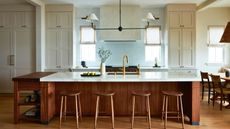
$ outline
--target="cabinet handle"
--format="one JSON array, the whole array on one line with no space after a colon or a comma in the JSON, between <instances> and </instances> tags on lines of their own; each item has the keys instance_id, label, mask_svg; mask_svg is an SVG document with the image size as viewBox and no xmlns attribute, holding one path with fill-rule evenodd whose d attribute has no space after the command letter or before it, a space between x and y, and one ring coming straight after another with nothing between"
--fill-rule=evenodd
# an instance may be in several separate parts
<instances>
[{"instance_id":1,"label":"cabinet handle","mask_svg":"<svg viewBox=\"0 0 230 129\"><path fill-rule=\"evenodd\" d=\"M14 59L14 55L9 55L9 65L13 66L15 63Z\"/></svg>"},{"instance_id":2,"label":"cabinet handle","mask_svg":"<svg viewBox=\"0 0 230 129\"><path fill-rule=\"evenodd\" d=\"M60 26L55 26L59 28L62 26L58 25Z\"/></svg>"},{"instance_id":3,"label":"cabinet handle","mask_svg":"<svg viewBox=\"0 0 230 129\"><path fill-rule=\"evenodd\" d=\"M25 28L26 28L26 25L23 25L20 27Z\"/></svg>"},{"instance_id":4,"label":"cabinet handle","mask_svg":"<svg viewBox=\"0 0 230 129\"><path fill-rule=\"evenodd\" d=\"M184 25L180 25L180 27L184 27Z\"/></svg>"},{"instance_id":5,"label":"cabinet handle","mask_svg":"<svg viewBox=\"0 0 230 129\"><path fill-rule=\"evenodd\" d=\"M4 26L0 26L0 28L4 28Z\"/></svg>"},{"instance_id":6,"label":"cabinet handle","mask_svg":"<svg viewBox=\"0 0 230 129\"><path fill-rule=\"evenodd\" d=\"M56 66L56 68L61 68L61 66Z\"/></svg>"}]
</instances>

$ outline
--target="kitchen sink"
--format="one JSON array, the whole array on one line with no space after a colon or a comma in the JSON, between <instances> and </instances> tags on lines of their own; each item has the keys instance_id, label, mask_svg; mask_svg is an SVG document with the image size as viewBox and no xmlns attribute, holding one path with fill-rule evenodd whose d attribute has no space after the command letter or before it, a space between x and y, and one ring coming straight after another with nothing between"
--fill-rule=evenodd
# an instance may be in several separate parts
<instances>
[{"instance_id":1,"label":"kitchen sink","mask_svg":"<svg viewBox=\"0 0 230 129\"><path fill-rule=\"evenodd\" d=\"M125 75L138 75L138 73L136 72L126 72ZM107 75L115 75L115 72L108 72ZM123 73L121 72L116 72L116 75L123 75Z\"/></svg>"}]
</instances>

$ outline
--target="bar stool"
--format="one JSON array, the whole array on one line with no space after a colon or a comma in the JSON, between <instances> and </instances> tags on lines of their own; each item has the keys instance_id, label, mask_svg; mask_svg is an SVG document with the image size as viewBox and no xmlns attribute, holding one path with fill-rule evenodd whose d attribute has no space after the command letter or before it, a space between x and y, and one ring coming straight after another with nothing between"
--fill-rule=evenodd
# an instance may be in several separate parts
<instances>
[{"instance_id":1,"label":"bar stool","mask_svg":"<svg viewBox=\"0 0 230 129\"><path fill-rule=\"evenodd\" d=\"M80 116L81 119L82 117L81 107L80 98L80 92L75 92L71 93L67 92L61 92L60 94L61 98L61 102L60 115L60 119L59 128L61 129L62 117L64 115L66 121L66 117L67 111L66 113L67 105L67 97L75 97L75 101L76 117L76 124L77 128L79 128L79 124L78 117ZM63 110L63 105L64 107L64 113Z\"/></svg>"},{"instance_id":2,"label":"bar stool","mask_svg":"<svg viewBox=\"0 0 230 129\"><path fill-rule=\"evenodd\" d=\"M151 94L150 92L146 91L132 91L132 100L133 98L132 105L132 117L131 128L133 129L134 122L135 108L135 97L145 97L146 101L147 118L147 119L149 123L149 129L151 129L151 117L150 110L149 97Z\"/></svg>"},{"instance_id":3,"label":"bar stool","mask_svg":"<svg viewBox=\"0 0 230 129\"><path fill-rule=\"evenodd\" d=\"M182 128L184 129L184 119L183 108L182 99L183 93L176 91L162 91L163 97L162 115L162 121L164 117L165 121L164 119L164 128L166 129L167 122L167 118L177 118L179 120L180 117L182 121ZM174 111L168 111L168 98L169 96L174 97L178 98L177 99L177 110L176 112ZM169 114L167 113L177 113L177 116L172 116L168 117L167 115Z\"/></svg>"},{"instance_id":4,"label":"bar stool","mask_svg":"<svg viewBox=\"0 0 230 129\"><path fill-rule=\"evenodd\" d=\"M111 107L112 121L111 120L112 124L112 128L114 129L114 110L113 101L113 97L115 93L110 91L106 92L96 92L95 94L97 97L96 102L96 106L95 121L94 128L96 129L97 123L97 119L99 116L99 104L100 98L101 96L106 97L110 97L111 103Z\"/></svg>"}]
</instances>

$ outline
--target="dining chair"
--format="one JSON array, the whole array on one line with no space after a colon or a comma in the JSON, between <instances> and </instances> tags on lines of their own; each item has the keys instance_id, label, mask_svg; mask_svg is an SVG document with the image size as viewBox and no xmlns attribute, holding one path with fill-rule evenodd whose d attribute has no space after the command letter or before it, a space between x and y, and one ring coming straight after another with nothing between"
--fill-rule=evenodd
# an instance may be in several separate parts
<instances>
[{"instance_id":1,"label":"dining chair","mask_svg":"<svg viewBox=\"0 0 230 129\"><path fill-rule=\"evenodd\" d=\"M230 88L227 88L222 85L220 76L218 75L210 75L212 80L213 92L213 106L214 108L214 104L217 97L215 96L219 95L220 97L220 110L222 110L222 106L224 98L226 95L230 95Z\"/></svg>"},{"instance_id":2,"label":"dining chair","mask_svg":"<svg viewBox=\"0 0 230 129\"><path fill-rule=\"evenodd\" d=\"M204 72L200 71L201 76L201 80L202 92L202 101L204 97L204 94L205 88L208 89L208 105L210 102L211 96L211 92L213 92L213 89L211 88L210 79L209 81L209 76L208 72Z\"/></svg>"}]
</instances>

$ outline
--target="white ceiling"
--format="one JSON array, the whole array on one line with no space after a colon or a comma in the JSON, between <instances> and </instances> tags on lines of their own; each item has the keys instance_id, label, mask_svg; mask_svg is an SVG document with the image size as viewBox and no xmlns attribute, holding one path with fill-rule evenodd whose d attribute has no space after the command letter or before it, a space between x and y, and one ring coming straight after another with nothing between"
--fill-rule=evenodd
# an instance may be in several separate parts
<instances>
[{"instance_id":1,"label":"white ceiling","mask_svg":"<svg viewBox=\"0 0 230 129\"><path fill-rule=\"evenodd\" d=\"M103 5L114 4L118 4L119 0L40 0L48 4L73 4L78 7L99 7ZM194 3L198 5L207 0L122 0L122 4L130 4L139 5L142 7L161 7L171 3ZM230 7L230 0L217 0L217 1L210 5L210 7ZM26 3L25 0L0 0L0 4L19 4Z\"/></svg>"}]
</instances>

